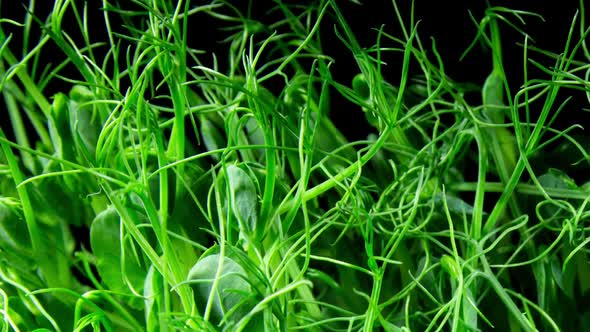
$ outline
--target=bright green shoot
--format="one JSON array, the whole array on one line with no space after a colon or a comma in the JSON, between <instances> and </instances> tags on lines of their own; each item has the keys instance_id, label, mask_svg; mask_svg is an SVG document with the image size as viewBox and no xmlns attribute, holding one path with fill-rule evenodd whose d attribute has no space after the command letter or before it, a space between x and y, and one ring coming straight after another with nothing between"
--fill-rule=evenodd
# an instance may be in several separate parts
<instances>
[{"instance_id":1,"label":"bright green shoot","mask_svg":"<svg viewBox=\"0 0 590 332\"><path fill-rule=\"evenodd\" d=\"M0 331L409 331L571 331L588 329L587 301L590 285L587 221L590 214L590 181L578 175L589 172L589 137L578 123L569 123L561 114L582 112L571 104L586 102L590 73L583 0L559 54L532 47L524 22L540 18L533 13L490 5L482 17L473 17L477 32L462 57L467 57L478 42L490 52L481 63L490 73L483 82L457 82L445 69L449 61L434 40L427 40L411 8L406 11L394 1L387 9L398 25L375 27L375 40L359 40L343 7L361 4L319 0L303 6L275 0L271 20L256 17L253 0L244 5L217 0L205 5L187 1L133 1L123 6L104 0L99 8L89 2L56 1L47 17L39 17L32 0L20 20L0 19L0 88L7 121L0 130ZM522 34L522 73L508 72L503 33L510 29ZM370 132L366 139L351 141L339 118L346 112L364 114ZM354 64L345 82L333 70L338 60L325 46L330 37L345 47ZM214 50L202 47L189 29L202 20L214 23L209 33L223 36ZM386 80L393 65L401 75ZM58 48L57 63L46 60ZM90 28L100 23L102 35ZM525 83L513 89L517 77Z\"/></svg>"}]
</instances>

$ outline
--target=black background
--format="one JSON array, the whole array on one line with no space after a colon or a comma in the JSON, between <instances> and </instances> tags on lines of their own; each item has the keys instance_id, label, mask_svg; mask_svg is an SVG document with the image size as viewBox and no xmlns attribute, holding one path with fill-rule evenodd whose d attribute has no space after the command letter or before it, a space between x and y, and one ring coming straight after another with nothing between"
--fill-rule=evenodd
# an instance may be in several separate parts
<instances>
[{"instance_id":1,"label":"black background","mask_svg":"<svg viewBox=\"0 0 590 332\"><path fill-rule=\"evenodd\" d=\"M419 23L418 32L425 46L429 48L430 38L436 41L436 46L445 64L445 69L449 77L458 82L469 82L481 85L491 70L491 58L488 50L479 43L461 62L460 57L478 32L470 15L479 22L489 4L484 1L438 1L416 0L414 4L415 18ZM560 53L563 49L572 20L579 5L579 1L545 1L524 0L520 1L490 1L490 5L501 6L538 13L543 16L544 20L534 17L526 17L526 25L518 25L533 38L530 43L542 49ZM377 35L376 29L383 26L385 31L396 36L402 35L391 1L383 0L366 1L360 5L349 1L337 1L362 47L374 46ZM321 31L323 51L335 60L332 73L335 79L347 85L358 70L350 52L335 35L335 18L329 15L323 21ZM229 34L219 28L219 20L203 15L193 17L189 25L190 46L203 50L216 51L221 65L225 62L223 51L227 46L219 42ZM523 43L525 37L505 25L501 25L505 66L513 92L523 83L523 49L518 43ZM362 113L347 111L344 102L336 97L333 101L333 118L341 130L351 139L363 139L370 130L365 121ZM81 8L83 3L87 8L92 41L106 41L107 37L101 10L102 1L74 1ZM254 0L250 9L251 17L262 22L274 22L278 17L272 12L273 2ZM22 22L27 1L1 1L1 16ZM402 57L390 54L384 57L388 64L383 70L384 78L396 85L399 80ZM22 29L8 24L1 24L6 34L14 34L9 46L17 57L22 56ZM66 58L62 51L49 42L43 49L43 62L58 64ZM51 1L37 1L34 15L44 22L53 5ZM80 40L80 34L72 15L61 25L72 39ZM51 96L57 92L69 92L69 85L56 80L45 89L45 96ZM411 1L397 1L402 13L407 20L410 12ZM568 117L567 113L560 119L562 128L571 123L572 117L579 121L579 112ZM111 15L113 30L125 31L116 15ZM236 1L231 3L246 12L248 7L248 1ZM33 29L29 45L34 45L39 35L39 30ZM8 123L3 120L2 128L10 133ZM531 54L535 60L543 62L546 58ZM133 5L125 1L121 7L132 9ZM528 76L540 75L532 67ZM77 78L73 69L70 76ZM203 3L194 0L195 5ZM300 4L304 2L291 2Z\"/></svg>"}]
</instances>

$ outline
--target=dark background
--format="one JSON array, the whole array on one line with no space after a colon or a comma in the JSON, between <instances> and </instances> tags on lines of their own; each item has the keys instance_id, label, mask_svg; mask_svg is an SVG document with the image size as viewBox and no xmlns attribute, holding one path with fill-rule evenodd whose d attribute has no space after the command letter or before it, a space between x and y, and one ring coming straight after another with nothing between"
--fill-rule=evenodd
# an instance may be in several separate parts
<instances>
[{"instance_id":1,"label":"dark background","mask_svg":"<svg viewBox=\"0 0 590 332\"><path fill-rule=\"evenodd\" d=\"M484 16L484 12L489 4L485 1L438 1L416 0L415 5L415 18L419 21L418 32L425 47L430 48L429 38L434 39L445 66L445 71L450 78L458 82L482 85L492 69L491 55L488 49L479 42L462 61L461 56L473 40L478 32L471 16L479 22ZM531 16L525 16L526 24L517 26L530 35L529 44L558 54L563 51L572 20L578 8L578 1L545 1L525 0L523 1L489 1L490 5L507 7L537 13L543 16L544 20ZM374 29L384 25L386 31L400 37L401 33L391 1L379 0L375 1L364 1L362 7L346 1L341 6L346 16L351 18L352 27L363 46L371 46L375 42L377 34ZM524 36L505 24L500 25L503 50L504 65L513 95L523 83L523 50ZM335 76L345 82L350 82L352 73L345 68L354 68L355 64L348 56L349 52L336 40L329 40L330 49L335 48L333 53L337 60L334 67ZM399 80L401 69L401 56L388 61L390 65L384 68L383 73L387 80L396 85ZM570 104L572 110L569 115L566 111L555 126L563 128L571 124L572 120L580 120L578 111L573 111L579 105ZM529 51L529 57L551 67L555 61ZM547 74L542 74L532 66L528 66L529 78L539 78L548 79ZM397 1L403 13L410 13L409 1ZM481 105L480 95L466 96L473 106ZM362 114L356 113L359 117L348 123L363 123ZM353 131L354 126L343 124L342 126ZM574 40L579 40L579 34L577 29ZM511 22L517 22L514 17L510 17ZM574 98L578 101L586 98Z\"/></svg>"},{"instance_id":2,"label":"dark background","mask_svg":"<svg viewBox=\"0 0 590 332\"><path fill-rule=\"evenodd\" d=\"M456 81L482 84L491 70L491 58L488 50L480 44L476 45L467 57L460 61L460 56L472 41L477 32L470 14L478 21L482 18L488 5L487 1L439 1L415 0L415 17L419 24L418 32L425 47L429 48L429 38L433 38L445 64L447 75ZM526 26L518 25L532 37L531 44L543 49L560 53L563 49L570 25L579 5L579 1L546 1L523 0L519 1L490 1L490 5L501 6L533 12L543 15L544 21L535 17L526 17ZM374 45L377 35L376 29L383 25L386 32L396 36L402 36L391 0L365 0L361 5L343 0L338 3L362 46L367 47ZM334 33L335 21L333 16L324 18L321 31L324 52L334 58L333 73L335 79L343 83L349 83L358 70L350 53ZM189 26L192 46L204 50L217 51L221 66L225 61L223 51L227 46L219 42L229 34L219 29L219 20L201 15L194 18ZM512 91L516 91L522 83L522 47L517 44L524 41L523 36L505 25L501 25L504 59ZM364 139L370 130L361 112L342 111L333 118L349 139ZM93 41L107 40L100 8L102 1L75 1L77 5L87 5ZM22 23L28 1L1 1L1 18L9 18ZM265 22L274 22L276 18L270 10L274 2L254 0L250 9L252 18ZM398 84L401 66L401 57L390 54L384 56L388 65L383 70L384 77L393 84ZM1 24L6 34L14 34L9 46L18 58L22 53L22 29L8 24ZM55 64L59 63L66 57L54 44L48 43L43 50L43 60ZM37 1L34 13L43 22L53 5L51 1ZM63 28L73 40L80 40L80 35L72 14L69 20L64 21ZM55 81L44 90L47 97L57 92L68 92L69 85ZM397 1L405 19L409 17L411 1ZM561 119L563 127L570 123L572 118L579 120L579 116L565 114ZM234 5L247 13L248 1L233 1ZM345 107L344 102L335 97L333 106L334 112ZM33 29L29 45L35 45L40 31ZM113 25L114 30L126 31L119 25L125 22L114 20ZM542 56L530 53L538 61L548 60ZM530 68L530 78L541 74ZM2 128L10 133L7 123L3 119ZM125 1L123 7L131 9L133 5ZM202 2L193 1L196 5Z\"/></svg>"}]
</instances>

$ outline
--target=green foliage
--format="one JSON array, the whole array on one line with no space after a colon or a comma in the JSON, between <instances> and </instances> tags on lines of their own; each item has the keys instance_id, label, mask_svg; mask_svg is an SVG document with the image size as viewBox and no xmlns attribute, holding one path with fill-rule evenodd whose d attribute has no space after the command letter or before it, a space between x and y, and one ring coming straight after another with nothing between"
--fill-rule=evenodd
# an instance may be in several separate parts
<instances>
[{"instance_id":1,"label":"green foliage","mask_svg":"<svg viewBox=\"0 0 590 332\"><path fill-rule=\"evenodd\" d=\"M257 224L258 220L257 195L256 189L252 180L246 172L240 168L234 165L229 165L225 172L229 186L229 198L233 213L238 222L240 233L250 238L253 234L253 231L258 229Z\"/></svg>"},{"instance_id":2,"label":"green foliage","mask_svg":"<svg viewBox=\"0 0 590 332\"><path fill-rule=\"evenodd\" d=\"M146 270L138 260L139 258L134 245L125 236L121 234L120 218L116 209L109 207L97 215L93 221L90 228L90 243L92 251L96 259L96 267L99 275L103 283L111 290L117 292L123 292L130 289L137 293L141 292L146 274Z\"/></svg>"},{"instance_id":3,"label":"green foliage","mask_svg":"<svg viewBox=\"0 0 590 332\"><path fill-rule=\"evenodd\" d=\"M223 318L229 326L233 326L245 316L253 307L251 300L246 303L251 292L251 288L248 282L248 277L245 270L233 259L217 254L211 254L201 258L191 269L188 275L187 280L192 284L199 306L203 308L210 308L212 322L219 323Z\"/></svg>"},{"instance_id":4,"label":"green foliage","mask_svg":"<svg viewBox=\"0 0 590 332\"><path fill-rule=\"evenodd\" d=\"M537 19L535 14L491 5L475 25L478 32L464 56L478 43L489 50L489 58L477 60L490 71L485 82L456 82L445 70L446 57L415 21L414 12L401 12L395 1L388 9L399 24L375 29L375 40L358 42L339 1L317 0L304 6L274 1L275 22L260 21L237 4L160 1L123 3L102 2L100 13L87 2L56 1L48 17L39 17L32 5L19 22L0 18L0 90L9 120L0 131L0 331L420 331L581 331L589 329L590 264L588 255L589 181L588 137L577 122L555 125L563 112L583 114L572 102L586 102L588 53L583 4L558 55L523 43L524 73L507 72L500 38L504 29L515 29L525 37L524 21ZM188 30L192 23L205 19L217 22L211 28L226 36L215 51L202 48ZM345 112L363 112L371 132L365 140L349 141L338 125ZM347 74L353 81L338 81L330 50L324 51L328 39L340 41L356 64ZM7 25L23 30L22 49L17 50ZM89 27L104 19L104 39L98 39ZM45 60L59 49L58 64ZM399 75L386 82L392 68L399 68ZM59 89L47 96L48 85ZM530 66L539 72L529 78Z\"/></svg>"}]
</instances>

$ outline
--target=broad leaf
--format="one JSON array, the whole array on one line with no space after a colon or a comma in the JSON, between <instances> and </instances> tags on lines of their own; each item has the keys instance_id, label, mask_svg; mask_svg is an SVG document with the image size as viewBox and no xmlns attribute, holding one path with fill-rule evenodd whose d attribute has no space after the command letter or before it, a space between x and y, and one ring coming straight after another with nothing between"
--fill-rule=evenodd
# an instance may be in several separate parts
<instances>
[{"instance_id":1,"label":"broad leaf","mask_svg":"<svg viewBox=\"0 0 590 332\"><path fill-rule=\"evenodd\" d=\"M241 306L242 307L238 308L235 307L247 301L252 290L247 278L246 271L234 260L216 253L202 258L193 266L189 273L187 278L193 285L193 287L199 307L204 309L207 305L210 296L213 296L211 309L212 317L215 321L221 320L230 310L237 309L230 318L231 321L237 321L250 310ZM215 284L215 280L218 275L219 277ZM214 282L216 287L213 289ZM219 273L217 269L221 269Z\"/></svg>"},{"instance_id":2,"label":"broad leaf","mask_svg":"<svg viewBox=\"0 0 590 332\"><path fill-rule=\"evenodd\" d=\"M460 198L452 195L453 194L445 193L444 197L446 197L446 201L448 208L451 213L455 213L461 215L465 214L470 215L473 213L473 206L467 203ZM441 207L443 206L443 198L443 194L439 193L436 194L434 199L436 204Z\"/></svg>"},{"instance_id":3,"label":"broad leaf","mask_svg":"<svg viewBox=\"0 0 590 332\"><path fill-rule=\"evenodd\" d=\"M207 118L203 116L199 117L201 134L205 147L208 151L212 151L220 149L226 146L226 140L217 128L214 123ZM219 154L215 154L211 156L218 161L219 158Z\"/></svg>"},{"instance_id":4,"label":"broad leaf","mask_svg":"<svg viewBox=\"0 0 590 332\"><path fill-rule=\"evenodd\" d=\"M25 256L30 256L31 245L28 228L26 222L23 218L19 202L12 198L0 197L0 248L11 251L17 251L22 254L27 253Z\"/></svg>"},{"instance_id":5,"label":"broad leaf","mask_svg":"<svg viewBox=\"0 0 590 332\"><path fill-rule=\"evenodd\" d=\"M236 165L229 165L226 171L226 175L229 183L230 191L230 196L233 212L239 223L241 230L251 234L256 227L257 221L257 198L256 189L253 181L247 173Z\"/></svg>"},{"instance_id":6,"label":"broad leaf","mask_svg":"<svg viewBox=\"0 0 590 332\"><path fill-rule=\"evenodd\" d=\"M56 156L73 162L75 158L74 144L73 139L71 134L69 109L68 105L69 101L67 96L61 93L59 93L53 96L53 102L50 115L48 118L48 127L54 150Z\"/></svg>"},{"instance_id":7,"label":"broad leaf","mask_svg":"<svg viewBox=\"0 0 590 332\"><path fill-rule=\"evenodd\" d=\"M538 177L538 180L542 187L546 189L578 189L575 183L568 175L561 171L556 169L550 169L548 172ZM547 217L553 216L559 213L562 208L560 205L553 203L549 204L543 204L539 210L542 216Z\"/></svg>"},{"instance_id":8,"label":"broad leaf","mask_svg":"<svg viewBox=\"0 0 590 332\"><path fill-rule=\"evenodd\" d=\"M92 100L92 93L85 87L77 85L73 87L70 93L69 111L70 115L70 125L77 148L81 154L93 161L96 151L96 146L102 125L94 106L88 103Z\"/></svg>"},{"instance_id":9,"label":"broad leaf","mask_svg":"<svg viewBox=\"0 0 590 332\"><path fill-rule=\"evenodd\" d=\"M140 291L143 287L146 272L144 268L137 260L133 252L134 248L126 241L124 256L122 253L122 245L120 233L120 218L118 212L111 207L97 215L92 223L90 231L90 239L91 247L97 261L97 270L103 281L112 291L128 291L129 286L133 287L136 291ZM130 285L127 284L126 279Z\"/></svg>"}]
</instances>

